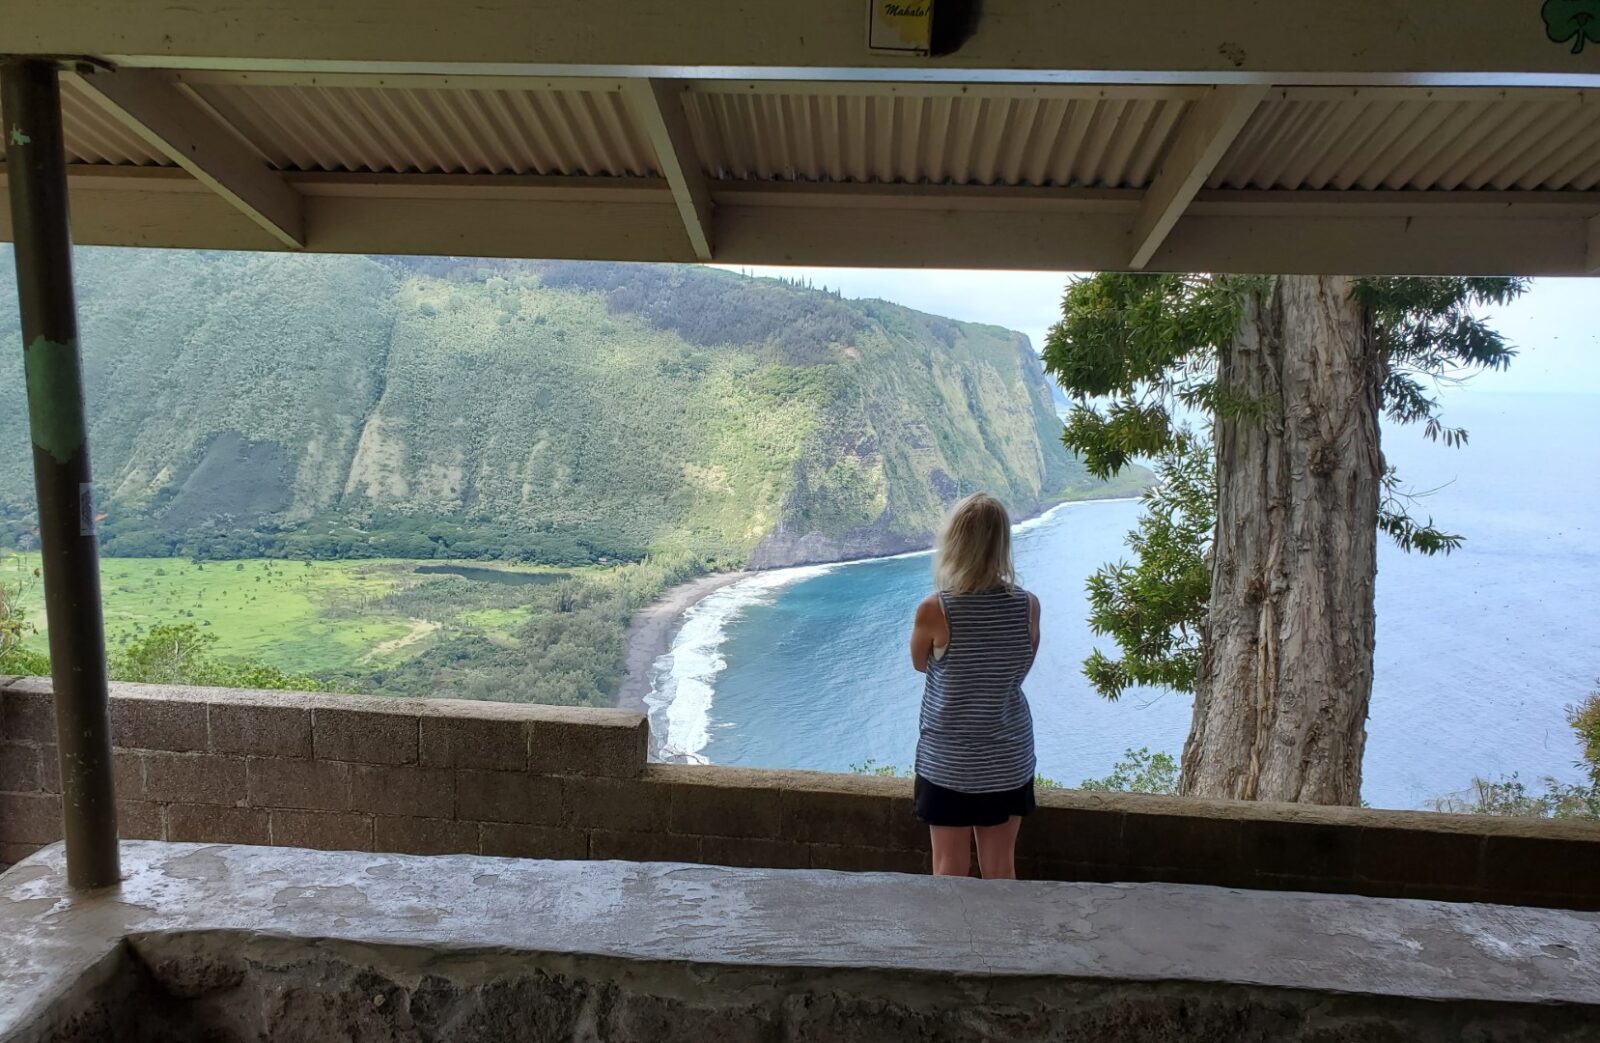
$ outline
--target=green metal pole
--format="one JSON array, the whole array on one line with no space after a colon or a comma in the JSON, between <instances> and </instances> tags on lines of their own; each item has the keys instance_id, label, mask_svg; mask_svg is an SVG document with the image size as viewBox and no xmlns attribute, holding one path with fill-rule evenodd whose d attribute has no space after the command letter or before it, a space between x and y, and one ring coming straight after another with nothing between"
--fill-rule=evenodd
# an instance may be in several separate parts
<instances>
[{"instance_id":1,"label":"green metal pole","mask_svg":"<svg viewBox=\"0 0 1600 1043\"><path fill-rule=\"evenodd\" d=\"M120 880L104 636L93 501L71 263L71 245L58 71L48 60L13 59L0 68L0 88L38 511L63 797L64 827L69 883L80 890L108 886Z\"/></svg>"}]
</instances>

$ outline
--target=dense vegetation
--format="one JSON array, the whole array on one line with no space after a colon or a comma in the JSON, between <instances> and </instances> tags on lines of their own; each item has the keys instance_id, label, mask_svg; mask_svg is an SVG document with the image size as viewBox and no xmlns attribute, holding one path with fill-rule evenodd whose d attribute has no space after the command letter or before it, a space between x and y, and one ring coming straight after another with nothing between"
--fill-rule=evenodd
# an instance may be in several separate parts
<instances>
[{"instance_id":1,"label":"dense vegetation","mask_svg":"<svg viewBox=\"0 0 1600 1043\"><path fill-rule=\"evenodd\" d=\"M624 666L626 628L631 616L668 586L691 576L695 565L691 558L670 556L575 574L552 584L484 589L485 584L452 584L443 592L436 584L406 588L389 596L388 606L425 609L442 595L460 598L466 611L457 613L458 622L416 656L347 677L346 685L365 685L387 693L571 705L611 705ZM505 636L461 618L498 611L514 611L519 619Z\"/></svg>"},{"instance_id":2,"label":"dense vegetation","mask_svg":"<svg viewBox=\"0 0 1600 1043\"><path fill-rule=\"evenodd\" d=\"M777 533L814 537L808 547L895 550L927 540L944 506L960 493L986 487L1021 514L1097 485L1059 445L1050 391L1026 338L1005 329L946 320L882 302L852 301L790 283L692 267L80 250L78 260L81 318L104 551L110 556L490 558L567 565L685 552L710 565L742 562ZM13 352L0 361L0 537L25 546L31 522L31 486L19 363ZM0 293L0 336L17 325L14 298ZM782 564L786 550L768 550L765 563ZM11 279L9 258L0 259L0 283Z\"/></svg>"},{"instance_id":3,"label":"dense vegetation","mask_svg":"<svg viewBox=\"0 0 1600 1043\"><path fill-rule=\"evenodd\" d=\"M289 562L271 559L230 562L193 562L170 559L104 559L102 573L111 677L143 682L460 697L580 705L608 705L622 672L626 626L633 612L694 569L689 557L660 557L641 562L573 569L432 567L415 561ZM0 675L48 673L45 636L33 626L44 619L36 556L7 559L0 554Z\"/></svg>"},{"instance_id":4,"label":"dense vegetation","mask_svg":"<svg viewBox=\"0 0 1600 1043\"><path fill-rule=\"evenodd\" d=\"M1063 449L1050 387L1026 338L1009 330L943 319L879 301L850 301L799 284L689 267L82 249L75 255L114 671L118 677L313 687L579 704L607 703L621 675L627 619L669 584L706 569L893 551L926 544L946 504L977 487L993 490L1021 515L1063 498L1120 488L1094 479ZM0 353L0 548L35 546L26 416L17 353ZM506 584L415 573L415 562L464 559L543 565L552 582ZM42 635L9 634L5 651L17 673L41 670ZM15 294L0 294L0 339L16 327ZM8 255L0 258L0 284L13 278Z\"/></svg>"}]
</instances>

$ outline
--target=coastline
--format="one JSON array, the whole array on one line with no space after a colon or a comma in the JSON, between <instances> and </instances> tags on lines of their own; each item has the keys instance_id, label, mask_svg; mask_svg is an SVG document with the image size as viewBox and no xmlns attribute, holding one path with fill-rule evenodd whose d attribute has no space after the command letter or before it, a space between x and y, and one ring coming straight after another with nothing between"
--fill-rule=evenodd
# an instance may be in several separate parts
<instances>
[{"instance_id":1,"label":"coastline","mask_svg":"<svg viewBox=\"0 0 1600 1043\"><path fill-rule=\"evenodd\" d=\"M770 570L751 570L747 569L697 577L665 590L659 598L635 614L630 622L625 639L626 669L614 704L617 708L649 716L646 700L651 693L653 668L656 661L669 651L689 609L714 592L741 580ZM1138 499L1119 490L1107 495L1076 496L1043 506L1015 522L1018 527L1039 520L1054 511L1073 503ZM793 567L858 563L911 554L923 554L931 550L931 539L928 546L895 554L839 558L826 561L797 563Z\"/></svg>"},{"instance_id":2,"label":"coastline","mask_svg":"<svg viewBox=\"0 0 1600 1043\"><path fill-rule=\"evenodd\" d=\"M752 574L744 570L700 576L667 589L659 598L636 613L630 621L625 640L625 673L615 704L617 708L649 716L645 698L650 694L653 666L657 659L668 652L687 611L706 596Z\"/></svg>"}]
</instances>

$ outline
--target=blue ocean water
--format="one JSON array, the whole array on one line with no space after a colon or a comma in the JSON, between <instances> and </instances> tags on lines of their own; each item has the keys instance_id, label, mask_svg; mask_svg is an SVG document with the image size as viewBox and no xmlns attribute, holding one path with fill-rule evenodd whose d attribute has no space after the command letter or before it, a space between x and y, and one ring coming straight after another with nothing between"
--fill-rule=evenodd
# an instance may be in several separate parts
<instances>
[{"instance_id":1,"label":"blue ocean water","mask_svg":"<svg viewBox=\"0 0 1600 1043\"><path fill-rule=\"evenodd\" d=\"M1449 557L1422 558L1381 543L1377 599L1376 675L1364 769L1364 798L1377 807L1409 808L1466 787L1473 776L1518 772L1526 779L1548 774L1575 782L1578 751L1563 710L1600 684L1600 396L1468 393L1450 397L1446 418L1471 430L1470 447L1455 450L1424 441L1416 429L1385 430L1385 452L1413 489L1431 491L1414 510L1467 537L1465 547ZM931 589L928 554L764 573L718 591L690 610L672 648L656 665L651 721L667 755L717 764L844 771L867 762L905 767L912 762L922 678L910 668L905 645L913 606ZM1041 773L1069 785L1106 774L1129 746L1180 752L1191 719L1189 697L1173 692L1135 692L1114 703L1092 693L1079 666L1096 641L1085 623L1084 579L1099 565L1125 556L1123 538L1138 514L1137 502L1071 503L1017 527L1015 550L1019 574L1044 603L1044 644L1026 689L1034 713Z\"/></svg>"}]
</instances>

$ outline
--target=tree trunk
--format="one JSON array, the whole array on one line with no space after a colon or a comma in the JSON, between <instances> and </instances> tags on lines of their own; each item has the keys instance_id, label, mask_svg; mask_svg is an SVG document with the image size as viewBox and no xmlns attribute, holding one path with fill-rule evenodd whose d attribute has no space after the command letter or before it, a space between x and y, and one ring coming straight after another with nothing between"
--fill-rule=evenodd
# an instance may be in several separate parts
<instances>
[{"instance_id":1,"label":"tree trunk","mask_svg":"<svg viewBox=\"0 0 1600 1043\"><path fill-rule=\"evenodd\" d=\"M1259 410L1219 410L1215 429L1218 506L1211 596L1195 697L1193 726L1183 756L1182 791L1197 796L1357 805L1373 664L1377 515L1382 467L1378 421L1381 365L1371 325L1351 296L1352 279L1284 275L1249 300L1238 336L1220 353L1219 382L1233 397L1260 404Z\"/></svg>"}]
</instances>

